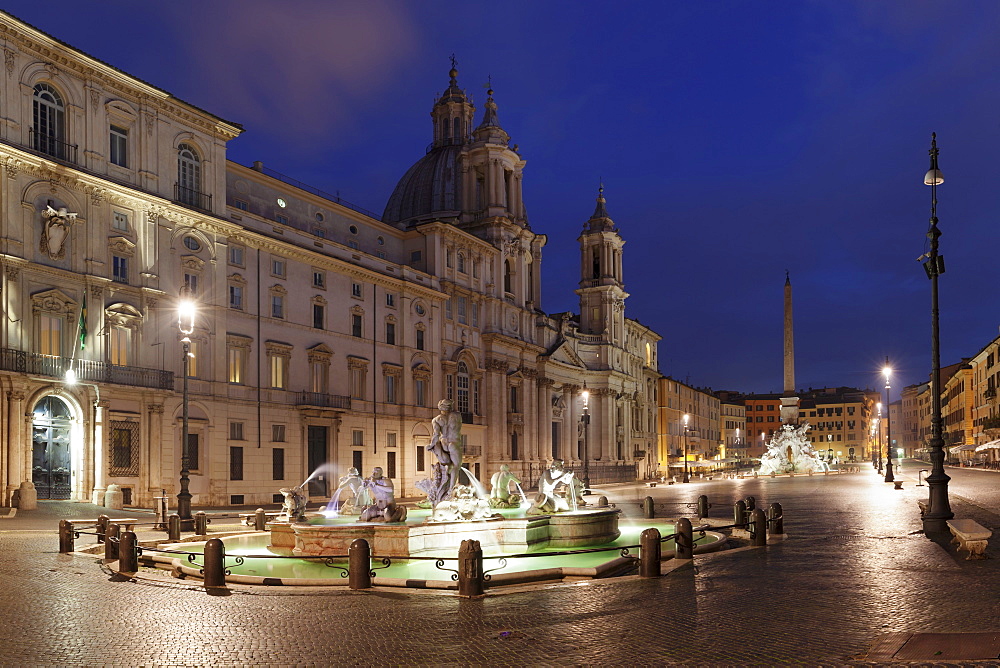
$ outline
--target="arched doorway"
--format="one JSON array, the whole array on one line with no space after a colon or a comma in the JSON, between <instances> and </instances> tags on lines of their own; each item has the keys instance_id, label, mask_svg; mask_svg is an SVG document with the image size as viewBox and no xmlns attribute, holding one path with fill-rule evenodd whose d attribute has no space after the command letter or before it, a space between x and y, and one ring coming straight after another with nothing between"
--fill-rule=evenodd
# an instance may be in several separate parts
<instances>
[{"instance_id":1,"label":"arched doorway","mask_svg":"<svg viewBox=\"0 0 1000 668\"><path fill-rule=\"evenodd\" d=\"M72 414L68 405L57 396L48 396L41 399L36 405L33 411L32 432L32 480L39 499L56 499L65 500L71 498L71 434Z\"/></svg>"}]
</instances>

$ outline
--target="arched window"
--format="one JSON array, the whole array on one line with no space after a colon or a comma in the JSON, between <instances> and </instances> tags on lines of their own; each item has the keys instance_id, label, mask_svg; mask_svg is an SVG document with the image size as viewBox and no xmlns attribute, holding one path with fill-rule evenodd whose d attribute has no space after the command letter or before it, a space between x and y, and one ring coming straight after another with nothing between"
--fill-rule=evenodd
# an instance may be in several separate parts
<instances>
[{"instance_id":1,"label":"arched window","mask_svg":"<svg viewBox=\"0 0 1000 668\"><path fill-rule=\"evenodd\" d=\"M447 118L441 118L441 139L443 140L448 139L449 135L449 126Z\"/></svg>"},{"instance_id":2,"label":"arched window","mask_svg":"<svg viewBox=\"0 0 1000 668\"><path fill-rule=\"evenodd\" d=\"M461 273L467 273L466 264L466 258L464 253L459 252L457 256L457 270Z\"/></svg>"},{"instance_id":3,"label":"arched window","mask_svg":"<svg viewBox=\"0 0 1000 668\"><path fill-rule=\"evenodd\" d=\"M203 206L200 200L201 196L200 179L200 158L195 148L185 142L178 146L178 187L177 200L183 203L199 207Z\"/></svg>"},{"instance_id":4,"label":"arched window","mask_svg":"<svg viewBox=\"0 0 1000 668\"><path fill-rule=\"evenodd\" d=\"M457 411L460 413L469 413L469 399L470 377L468 367L464 361L458 363L456 376L457 394Z\"/></svg>"},{"instance_id":5,"label":"arched window","mask_svg":"<svg viewBox=\"0 0 1000 668\"><path fill-rule=\"evenodd\" d=\"M504 267L504 291L507 293L512 293L512 266L510 260L506 260Z\"/></svg>"},{"instance_id":6,"label":"arched window","mask_svg":"<svg viewBox=\"0 0 1000 668\"><path fill-rule=\"evenodd\" d=\"M461 127L461 121L459 117L455 117L454 120L454 124L453 137L457 139L462 138Z\"/></svg>"},{"instance_id":7,"label":"arched window","mask_svg":"<svg viewBox=\"0 0 1000 668\"><path fill-rule=\"evenodd\" d=\"M46 83L39 83L34 86L33 107L33 124L32 128L34 149L60 159L67 159L65 138L64 115L64 105L61 97L54 87Z\"/></svg>"}]
</instances>

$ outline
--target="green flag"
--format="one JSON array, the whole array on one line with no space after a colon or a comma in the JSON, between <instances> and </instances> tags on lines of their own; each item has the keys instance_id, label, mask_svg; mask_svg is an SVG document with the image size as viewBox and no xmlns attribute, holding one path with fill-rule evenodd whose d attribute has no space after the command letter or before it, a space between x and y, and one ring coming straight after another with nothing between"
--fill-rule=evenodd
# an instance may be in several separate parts
<instances>
[{"instance_id":1,"label":"green flag","mask_svg":"<svg viewBox=\"0 0 1000 668\"><path fill-rule=\"evenodd\" d=\"M87 298L86 289L85 287L83 298L78 327L78 336L80 344L80 348L82 351L85 347L87 335Z\"/></svg>"}]
</instances>

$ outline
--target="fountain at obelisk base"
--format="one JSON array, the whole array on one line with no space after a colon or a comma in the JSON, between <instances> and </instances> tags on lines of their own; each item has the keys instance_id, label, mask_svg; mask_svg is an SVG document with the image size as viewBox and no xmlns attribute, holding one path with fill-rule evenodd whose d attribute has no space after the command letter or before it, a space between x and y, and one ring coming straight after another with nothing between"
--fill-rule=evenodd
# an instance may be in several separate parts
<instances>
[{"instance_id":1,"label":"fountain at obelisk base","mask_svg":"<svg viewBox=\"0 0 1000 668\"><path fill-rule=\"evenodd\" d=\"M827 463L821 460L818 454L813 448L806 435L809 428L809 423L802 423L796 426L784 425L777 431L769 444L767 450L761 458L761 463L758 473L762 475L782 473L811 473L829 470Z\"/></svg>"},{"instance_id":2,"label":"fountain at obelisk base","mask_svg":"<svg viewBox=\"0 0 1000 668\"><path fill-rule=\"evenodd\" d=\"M520 488L520 481L504 465L494 478L492 495L462 464L460 414L452 411L451 401L443 401L438 403L441 414L432 419L432 438L428 448L439 460L431 466L431 479L418 481L416 485L428 494L427 502L419 504L431 510L416 510L408 515L406 508L395 503L391 480L384 477L380 467L361 483L360 490L368 492L372 500L357 502L364 505L358 521L342 516L315 516L303 521L277 521L268 523L272 547L289 548L297 556L346 554L351 543L358 538L367 539L374 554L380 557L399 557L442 552L453 553L464 539L478 540L490 552L517 553L546 548L573 548L604 544L619 538L618 509L607 507L583 508L582 485L573 472L565 468L562 460L555 460L538 482L539 492L532 504ZM353 469L352 474L344 477L341 487L346 489L358 475ZM510 484L517 485L519 494L510 493ZM460 484L463 475L470 484Z\"/></svg>"}]
</instances>

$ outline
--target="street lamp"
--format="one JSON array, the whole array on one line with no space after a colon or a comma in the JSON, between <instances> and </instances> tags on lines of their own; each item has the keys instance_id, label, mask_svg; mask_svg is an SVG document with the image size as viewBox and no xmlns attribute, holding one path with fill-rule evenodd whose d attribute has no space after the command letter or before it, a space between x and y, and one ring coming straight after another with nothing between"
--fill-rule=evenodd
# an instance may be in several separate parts
<instances>
[{"instance_id":1,"label":"street lamp","mask_svg":"<svg viewBox=\"0 0 1000 668\"><path fill-rule=\"evenodd\" d=\"M883 474L882 447L882 431L881 427L882 413L882 402L877 402L877 413L878 411L877 420L878 429L877 440L877 469L879 474Z\"/></svg>"},{"instance_id":2,"label":"street lamp","mask_svg":"<svg viewBox=\"0 0 1000 668\"><path fill-rule=\"evenodd\" d=\"M886 357L886 363L883 369L883 373L885 377L885 391L886 395L885 399L886 411L886 459L885 482L894 482L894 477L892 467L891 411L890 390L890 381L891 369L888 364L888 357Z\"/></svg>"},{"instance_id":3,"label":"street lamp","mask_svg":"<svg viewBox=\"0 0 1000 668\"><path fill-rule=\"evenodd\" d=\"M688 466L688 425L689 417L688 413L683 415L684 457L684 469L682 481L684 483L689 483L690 481Z\"/></svg>"},{"instance_id":4,"label":"street lamp","mask_svg":"<svg viewBox=\"0 0 1000 668\"><path fill-rule=\"evenodd\" d=\"M945 272L943 258L938 252L938 240L941 235L936 214L936 187L944 182L943 176L937 165L938 151L936 144L936 134L932 133L932 139L930 151L930 168L925 175L923 184L931 186L931 214L927 236L930 241L930 251L920 258L926 273L931 282L932 368L930 389L932 402L930 450L932 470L926 481L929 489L928 506L922 517L924 533L942 533L947 531L946 521L954 517L948 498L948 483L950 478L944 471L944 454L943 445L940 388L940 355L938 289L938 276Z\"/></svg>"},{"instance_id":5,"label":"street lamp","mask_svg":"<svg viewBox=\"0 0 1000 668\"><path fill-rule=\"evenodd\" d=\"M182 451L180 477L180 489L177 496L177 508L182 530L193 530L194 524L191 508L191 494L189 490L189 368L191 341L189 336L193 332L196 312L196 305L190 294L189 286L185 285L181 290L178 302L178 329L183 336L181 340L183 351L183 388L182 411Z\"/></svg>"},{"instance_id":6,"label":"street lamp","mask_svg":"<svg viewBox=\"0 0 1000 668\"><path fill-rule=\"evenodd\" d=\"M586 383L582 392L583 404L583 413L581 418L584 428L584 458L583 481L584 488L583 495L590 495L589 462L589 426L590 422L589 405L589 392L586 388Z\"/></svg>"}]
</instances>

